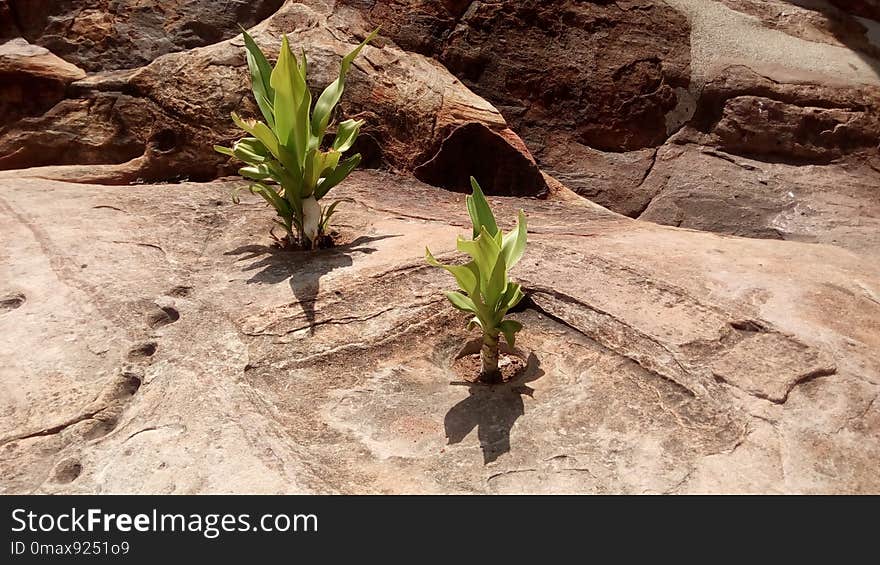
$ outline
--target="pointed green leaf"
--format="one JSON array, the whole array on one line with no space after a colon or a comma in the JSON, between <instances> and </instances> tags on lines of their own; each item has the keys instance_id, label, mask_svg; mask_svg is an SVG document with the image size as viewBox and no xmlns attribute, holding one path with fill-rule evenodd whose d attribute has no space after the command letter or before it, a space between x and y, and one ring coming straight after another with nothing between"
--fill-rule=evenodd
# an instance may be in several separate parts
<instances>
[{"instance_id":1,"label":"pointed green leaf","mask_svg":"<svg viewBox=\"0 0 880 565\"><path fill-rule=\"evenodd\" d=\"M445 265L436 260L426 246L426 260L431 266L443 268L454 276L460 288L472 297L479 293L479 277L475 262L471 262L465 265Z\"/></svg>"},{"instance_id":2,"label":"pointed green leaf","mask_svg":"<svg viewBox=\"0 0 880 565\"><path fill-rule=\"evenodd\" d=\"M474 177L470 177L473 194L466 198L467 208L473 224L473 238L475 239L480 235L481 227L485 226L491 236L495 236L498 231L496 220L478 182Z\"/></svg>"},{"instance_id":3,"label":"pointed green leaf","mask_svg":"<svg viewBox=\"0 0 880 565\"><path fill-rule=\"evenodd\" d=\"M507 271L503 256L499 253L492 271L487 285L483 289L483 293L487 306L493 310L497 310L500 301L507 288Z\"/></svg>"},{"instance_id":4,"label":"pointed green leaf","mask_svg":"<svg viewBox=\"0 0 880 565\"><path fill-rule=\"evenodd\" d=\"M516 229L503 236L502 251L508 270L515 266L523 255L525 250L527 238L527 221L524 212L520 209Z\"/></svg>"},{"instance_id":5,"label":"pointed green leaf","mask_svg":"<svg viewBox=\"0 0 880 565\"><path fill-rule=\"evenodd\" d=\"M242 176L251 179L260 181L269 179L271 178L271 174L267 166L263 164L263 165L241 167L238 172Z\"/></svg>"},{"instance_id":6,"label":"pointed green leaf","mask_svg":"<svg viewBox=\"0 0 880 565\"><path fill-rule=\"evenodd\" d=\"M306 158L306 167L304 173L304 178L303 197L309 196L314 190L322 176L332 171L337 167L341 153L332 149L326 153L319 150L313 150L309 152Z\"/></svg>"},{"instance_id":7,"label":"pointed green leaf","mask_svg":"<svg viewBox=\"0 0 880 565\"><path fill-rule=\"evenodd\" d=\"M488 284L501 253L501 250L496 241L488 233L485 226L482 226L480 235L474 240L467 240L459 237L457 241L457 246L458 250L470 255L476 264L480 274L481 282L481 288L485 288Z\"/></svg>"},{"instance_id":8,"label":"pointed green leaf","mask_svg":"<svg viewBox=\"0 0 880 565\"><path fill-rule=\"evenodd\" d=\"M216 152L226 155L231 156L235 156L232 149L225 147L217 145L214 145L213 148Z\"/></svg>"},{"instance_id":9,"label":"pointed green leaf","mask_svg":"<svg viewBox=\"0 0 880 565\"><path fill-rule=\"evenodd\" d=\"M235 124L240 128L256 138L277 158L281 159L281 154L279 150L278 140L273 132L265 123L254 120L244 120L236 113L232 111L231 116Z\"/></svg>"},{"instance_id":10,"label":"pointed green leaf","mask_svg":"<svg viewBox=\"0 0 880 565\"><path fill-rule=\"evenodd\" d=\"M270 83L272 69L264 54L248 33L242 28L246 52L247 62L251 77L252 88L259 108L270 127L274 127L275 123L272 101L274 100L274 91Z\"/></svg>"},{"instance_id":11,"label":"pointed green leaf","mask_svg":"<svg viewBox=\"0 0 880 565\"><path fill-rule=\"evenodd\" d=\"M343 200L337 200L325 208L322 214L321 229L322 232L326 233L329 226L330 219L335 212L338 205Z\"/></svg>"},{"instance_id":12,"label":"pointed green leaf","mask_svg":"<svg viewBox=\"0 0 880 565\"><path fill-rule=\"evenodd\" d=\"M235 143L233 147L233 153L235 157L251 165L258 165L266 162L271 156L269 152L263 144L257 138L245 138Z\"/></svg>"},{"instance_id":13,"label":"pointed green leaf","mask_svg":"<svg viewBox=\"0 0 880 565\"><path fill-rule=\"evenodd\" d=\"M350 67L355 58L359 55L364 46L377 35L378 29L373 32L353 50L342 59L339 72L338 78L326 87L316 102L311 121L311 135L320 141L323 137L330 119L333 110L339 101L343 92L345 80Z\"/></svg>"},{"instance_id":14,"label":"pointed green leaf","mask_svg":"<svg viewBox=\"0 0 880 565\"><path fill-rule=\"evenodd\" d=\"M509 284L502 300L502 305L505 313L516 306L525 296L519 284L511 283Z\"/></svg>"},{"instance_id":15,"label":"pointed green leaf","mask_svg":"<svg viewBox=\"0 0 880 565\"><path fill-rule=\"evenodd\" d=\"M332 147L337 151L343 153L352 147L356 140L364 120L354 120L350 119L339 123Z\"/></svg>"},{"instance_id":16,"label":"pointed green leaf","mask_svg":"<svg viewBox=\"0 0 880 565\"><path fill-rule=\"evenodd\" d=\"M337 167L327 174L315 190L315 198L320 200L331 189L345 179L360 162L361 158L361 154L356 154L339 163Z\"/></svg>"},{"instance_id":17,"label":"pointed green leaf","mask_svg":"<svg viewBox=\"0 0 880 565\"><path fill-rule=\"evenodd\" d=\"M446 292L445 295L452 304L452 305L461 310L473 313L477 313L474 303L466 296L458 292Z\"/></svg>"},{"instance_id":18,"label":"pointed green leaf","mask_svg":"<svg viewBox=\"0 0 880 565\"><path fill-rule=\"evenodd\" d=\"M521 331L523 327L521 323L514 320L505 320L499 324L499 329L504 336L508 344L511 348L515 348L515 336L517 332Z\"/></svg>"},{"instance_id":19,"label":"pointed green leaf","mask_svg":"<svg viewBox=\"0 0 880 565\"><path fill-rule=\"evenodd\" d=\"M287 202L272 188L260 183L254 183L248 188L252 193L257 194L264 198L276 211L283 218L288 218L291 214L291 210Z\"/></svg>"},{"instance_id":20,"label":"pointed green leaf","mask_svg":"<svg viewBox=\"0 0 880 565\"><path fill-rule=\"evenodd\" d=\"M310 102L310 94L295 57L290 50L288 39L284 35L278 60L271 74L270 83L275 91L274 105L277 137L279 144L290 150L301 170L303 166L308 146L308 114ZM305 122L302 121L305 113Z\"/></svg>"}]
</instances>

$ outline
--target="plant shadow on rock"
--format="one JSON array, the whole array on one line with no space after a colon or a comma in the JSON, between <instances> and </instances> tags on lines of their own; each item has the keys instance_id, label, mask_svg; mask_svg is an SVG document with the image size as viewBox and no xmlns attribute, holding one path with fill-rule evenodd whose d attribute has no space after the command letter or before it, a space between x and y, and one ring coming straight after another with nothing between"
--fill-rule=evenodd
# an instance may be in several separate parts
<instances>
[{"instance_id":1,"label":"plant shadow on rock","mask_svg":"<svg viewBox=\"0 0 880 565\"><path fill-rule=\"evenodd\" d=\"M367 244L399 235L382 235L380 236L361 236L348 243L315 251L287 250L264 245L245 245L225 253L227 255L247 255L238 259L245 261L257 259L242 269L244 271L258 271L247 280L247 284L277 284L287 280L297 301L301 305L310 329L313 334L316 317L315 305L319 291L320 278L337 268L351 266L353 262L351 255L355 253L371 254L377 250Z\"/></svg>"},{"instance_id":2,"label":"plant shadow on rock","mask_svg":"<svg viewBox=\"0 0 880 565\"><path fill-rule=\"evenodd\" d=\"M535 390L526 384L535 381L544 375L537 357L532 352L528 357L526 367L510 381L502 383L489 385L480 382L455 384L469 387L469 396L451 408L444 418L445 431L449 446L459 443L476 427L485 465L491 463L510 450L510 432L517 419L525 414L523 395L531 397Z\"/></svg>"}]
</instances>

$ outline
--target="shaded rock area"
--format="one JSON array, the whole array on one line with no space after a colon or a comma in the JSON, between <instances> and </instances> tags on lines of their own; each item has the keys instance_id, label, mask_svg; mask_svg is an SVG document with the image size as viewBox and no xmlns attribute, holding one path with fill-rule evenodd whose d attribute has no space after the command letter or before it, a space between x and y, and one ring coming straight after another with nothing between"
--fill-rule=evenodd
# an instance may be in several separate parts
<instances>
[{"instance_id":1,"label":"shaded rock area","mask_svg":"<svg viewBox=\"0 0 880 565\"><path fill-rule=\"evenodd\" d=\"M69 83L85 78L86 74L83 70L54 55L45 48L32 45L22 38L17 38L0 44L0 124L11 122L25 116L43 113L64 98L65 89Z\"/></svg>"},{"instance_id":2,"label":"shaded rock area","mask_svg":"<svg viewBox=\"0 0 880 565\"><path fill-rule=\"evenodd\" d=\"M387 173L357 172L337 195L354 199L340 207L337 225L343 245L311 255L270 248L268 212L253 196L234 207L227 195L241 181L118 188L4 176L0 198L3 296L21 297L0 313L2 383L0 485L3 492L359 492L878 492L875 464L880 452L880 326L880 273L877 263L832 246L726 237L623 219L579 200L494 199L499 218L510 218L521 205L530 217L530 250L514 271L530 298L515 316L526 328L517 343L529 360L527 371L505 385L487 386L460 381L451 364L466 340L465 317L442 299L452 280L422 260L426 242L440 257L453 257L455 235L469 228L462 196ZM572 227L569 217L589 217L589 226Z\"/></svg>"}]
</instances>

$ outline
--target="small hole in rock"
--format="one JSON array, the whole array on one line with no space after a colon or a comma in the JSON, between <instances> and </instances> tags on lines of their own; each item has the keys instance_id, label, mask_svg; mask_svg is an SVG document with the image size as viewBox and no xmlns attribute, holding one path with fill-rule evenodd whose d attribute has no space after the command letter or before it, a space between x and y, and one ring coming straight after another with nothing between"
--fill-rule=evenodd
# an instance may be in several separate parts
<instances>
[{"instance_id":1,"label":"small hole in rock","mask_svg":"<svg viewBox=\"0 0 880 565\"><path fill-rule=\"evenodd\" d=\"M177 135L172 129L164 129L152 136L151 140L154 150L161 153L166 153L172 151L177 145Z\"/></svg>"},{"instance_id":2,"label":"small hole in rock","mask_svg":"<svg viewBox=\"0 0 880 565\"><path fill-rule=\"evenodd\" d=\"M4 296L0 301L0 311L8 311L16 309L23 305L26 300L25 294L15 293Z\"/></svg>"},{"instance_id":3,"label":"small hole in rock","mask_svg":"<svg viewBox=\"0 0 880 565\"><path fill-rule=\"evenodd\" d=\"M78 461L73 459L69 459L59 463L54 472L54 478L55 482L65 484L73 482L77 478L79 477L82 471L82 464Z\"/></svg>"},{"instance_id":4,"label":"small hole in rock","mask_svg":"<svg viewBox=\"0 0 880 565\"><path fill-rule=\"evenodd\" d=\"M139 389L142 383L142 380L141 376L131 372L127 372L122 375L122 380L119 391L126 396L133 396Z\"/></svg>"},{"instance_id":5,"label":"small hole in rock","mask_svg":"<svg viewBox=\"0 0 880 565\"><path fill-rule=\"evenodd\" d=\"M156 342L151 341L139 344L130 349L127 357L130 360L137 360L151 357L157 350L158 346Z\"/></svg>"},{"instance_id":6,"label":"small hole in rock","mask_svg":"<svg viewBox=\"0 0 880 565\"><path fill-rule=\"evenodd\" d=\"M106 420L97 421L94 426L89 429L83 436L85 440L89 441L97 439L105 436L112 431L116 427L118 420L115 416Z\"/></svg>"},{"instance_id":7,"label":"small hole in rock","mask_svg":"<svg viewBox=\"0 0 880 565\"><path fill-rule=\"evenodd\" d=\"M169 291L170 295L178 297L186 297L190 295L194 287L188 286L180 285L173 288Z\"/></svg>"},{"instance_id":8,"label":"small hole in rock","mask_svg":"<svg viewBox=\"0 0 880 565\"><path fill-rule=\"evenodd\" d=\"M161 307L149 315L148 319L148 323L151 328L157 328L176 322L180 317L180 313L173 307L167 306L165 307Z\"/></svg>"}]
</instances>

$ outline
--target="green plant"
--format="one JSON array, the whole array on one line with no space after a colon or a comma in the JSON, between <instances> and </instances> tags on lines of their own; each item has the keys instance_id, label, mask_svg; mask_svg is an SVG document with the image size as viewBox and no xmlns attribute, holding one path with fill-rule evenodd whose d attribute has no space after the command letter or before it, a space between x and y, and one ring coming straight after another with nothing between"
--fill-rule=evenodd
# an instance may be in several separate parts
<instances>
[{"instance_id":1,"label":"green plant","mask_svg":"<svg viewBox=\"0 0 880 565\"><path fill-rule=\"evenodd\" d=\"M518 321L504 319L508 311L519 303L524 296L521 286L509 280L508 272L521 258L525 250L527 235L526 215L520 209L516 229L504 235L498 227L495 218L478 182L471 176L472 194L466 198L467 207L473 226L473 238L469 240L458 236L457 249L471 256L471 261L463 265L447 265L439 263L426 246L426 260L430 265L443 268L454 276L462 292L446 292L447 299L458 309L474 314L474 318L468 324L469 331L478 325L482 329L481 365L481 379L487 381L498 380L499 337L502 333L509 346L515 348L515 336L523 327Z\"/></svg>"},{"instance_id":2,"label":"green plant","mask_svg":"<svg viewBox=\"0 0 880 565\"><path fill-rule=\"evenodd\" d=\"M254 97L265 121L244 120L233 111L232 118L235 124L250 135L234 143L232 148L214 146L216 151L239 159L247 164L238 171L241 175L256 182L248 187L251 192L264 198L276 211L281 220L274 220L285 229L289 244L313 249L327 229L338 201L324 207L318 203L331 189L345 179L360 162L360 153L341 160L342 155L353 146L364 121L351 119L338 123L332 144L327 148L321 146L334 109L342 95L346 76L352 63L367 42L374 38L378 29L342 59L337 79L326 87L314 105L306 80L307 64L305 51L299 61L291 52L287 37L283 37L280 53L274 69L249 34L243 30L246 54Z\"/></svg>"}]
</instances>

